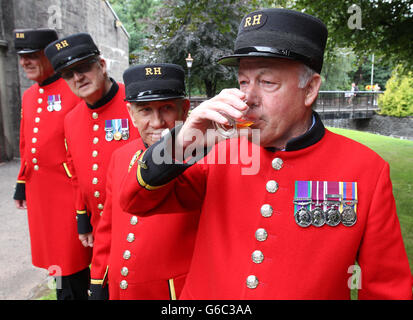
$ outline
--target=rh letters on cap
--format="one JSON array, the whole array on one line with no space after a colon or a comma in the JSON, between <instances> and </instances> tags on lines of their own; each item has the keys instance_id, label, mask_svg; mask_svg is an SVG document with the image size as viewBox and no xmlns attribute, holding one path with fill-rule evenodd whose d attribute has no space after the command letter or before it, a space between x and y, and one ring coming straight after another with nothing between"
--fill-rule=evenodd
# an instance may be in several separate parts
<instances>
[{"instance_id":1,"label":"rh letters on cap","mask_svg":"<svg viewBox=\"0 0 413 320\"><path fill-rule=\"evenodd\" d=\"M23 33L16 33L16 38L23 39L25 38L25 34Z\"/></svg>"},{"instance_id":2,"label":"rh letters on cap","mask_svg":"<svg viewBox=\"0 0 413 320\"><path fill-rule=\"evenodd\" d=\"M161 75L162 73L161 67L156 67L152 68L148 67L149 68L145 68L146 76L151 75Z\"/></svg>"},{"instance_id":3,"label":"rh letters on cap","mask_svg":"<svg viewBox=\"0 0 413 320\"><path fill-rule=\"evenodd\" d=\"M66 41L68 40L64 40L56 44L55 45L58 51L59 50L60 50L64 48L69 46L68 42Z\"/></svg>"},{"instance_id":4,"label":"rh letters on cap","mask_svg":"<svg viewBox=\"0 0 413 320\"><path fill-rule=\"evenodd\" d=\"M267 17L265 14L260 13L256 13L256 14L248 16L245 19L243 27L245 29L250 29L254 28L255 29L261 27L265 24Z\"/></svg>"}]
</instances>

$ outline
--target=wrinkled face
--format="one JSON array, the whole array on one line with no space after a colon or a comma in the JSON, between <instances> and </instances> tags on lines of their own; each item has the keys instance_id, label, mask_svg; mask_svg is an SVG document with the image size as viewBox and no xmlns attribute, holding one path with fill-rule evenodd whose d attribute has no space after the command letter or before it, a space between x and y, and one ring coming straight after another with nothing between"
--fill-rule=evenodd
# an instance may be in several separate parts
<instances>
[{"instance_id":1,"label":"wrinkled face","mask_svg":"<svg viewBox=\"0 0 413 320\"><path fill-rule=\"evenodd\" d=\"M264 147L275 147L279 149L284 149L287 141L304 133L307 131L311 122L311 106L317 96L309 97L309 92L319 88L315 87L309 91L309 83L303 88L299 88L299 78L302 66L300 63L284 59L270 58L242 58L239 65L238 79L240 90L247 94L247 103L250 108L247 116L255 121L251 129L260 129L260 145ZM313 77L320 77L316 75Z\"/></svg>"},{"instance_id":2,"label":"wrinkled face","mask_svg":"<svg viewBox=\"0 0 413 320\"><path fill-rule=\"evenodd\" d=\"M133 123L138 130L144 142L150 146L160 139L162 131L166 129L172 129L175 125L175 121L185 121L189 108L189 100L177 99L167 100L141 102L137 103L133 102L127 104L128 110Z\"/></svg>"},{"instance_id":3,"label":"wrinkled face","mask_svg":"<svg viewBox=\"0 0 413 320\"><path fill-rule=\"evenodd\" d=\"M22 54L19 55L19 63L23 69L28 79L41 83L42 82L54 74L53 68L51 64L45 55L43 51L37 51L37 52Z\"/></svg>"},{"instance_id":4,"label":"wrinkled face","mask_svg":"<svg viewBox=\"0 0 413 320\"><path fill-rule=\"evenodd\" d=\"M107 77L106 72L106 60L96 57L84 61L82 61L60 71L62 77L68 84L74 94L83 99L89 104L93 104L103 96L105 92L105 85Z\"/></svg>"}]
</instances>

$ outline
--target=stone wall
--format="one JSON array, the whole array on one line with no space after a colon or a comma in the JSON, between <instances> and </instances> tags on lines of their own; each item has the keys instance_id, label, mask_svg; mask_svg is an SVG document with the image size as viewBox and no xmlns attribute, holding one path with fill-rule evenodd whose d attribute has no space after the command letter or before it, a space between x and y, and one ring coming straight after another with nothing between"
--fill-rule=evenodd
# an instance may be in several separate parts
<instances>
[{"instance_id":1,"label":"stone wall","mask_svg":"<svg viewBox=\"0 0 413 320\"><path fill-rule=\"evenodd\" d=\"M408 117L402 118L387 116L383 116L376 114L370 119L346 119L324 120L323 121L326 126L351 129L379 134L404 139L413 140L413 117Z\"/></svg>"},{"instance_id":2,"label":"stone wall","mask_svg":"<svg viewBox=\"0 0 413 320\"><path fill-rule=\"evenodd\" d=\"M106 0L0 0L0 131L0 162L19 156L19 135L21 96L25 90L34 83L27 79L18 64L18 56L14 53L13 36L13 29L22 28L55 28L60 38L78 32L89 32L94 39L107 63L109 75L118 81L122 82L122 74L129 66L129 54L128 35L109 7Z\"/></svg>"},{"instance_id":3,"label":"stone wall","mask_svg":"<svg viewBox=\"0 0 413 320\"><path fill-rule=\"evenodd\" d=\"M101 52L102 56L107 62L110 76L116 80L122 82L122 75L124 70L128 68L129 64L129 52L128 37L123 28L117 26L115 17L104 0L76 0L72 1L60 0L14 0L15 28L37 28L48 27L56 29L60 38L75 33L82 32L86 32L90 33ZM23 71L20 70L21 87L23 91L32 84L30 81L26 80Z\"/></svg>"}]
</instances>

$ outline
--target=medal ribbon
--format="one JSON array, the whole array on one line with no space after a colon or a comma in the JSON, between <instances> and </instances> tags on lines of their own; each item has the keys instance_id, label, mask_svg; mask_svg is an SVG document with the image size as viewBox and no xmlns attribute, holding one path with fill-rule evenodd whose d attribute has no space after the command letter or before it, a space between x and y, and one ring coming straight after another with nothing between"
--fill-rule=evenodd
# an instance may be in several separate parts
<instances>
[{"instance_id":1,"label":"medal ribbon","mask_svg":"<svg viewBox=\"0 0 413 320\"><path fill-rule=\"evenodd\" d=\"M112 122L113 120L115 131L115 133L118 132L120 133L121 131L121 119L113 119Z\"/></svg>"},{"instance_id":2,"label":"medal ribbon","mask_svg":"<svg viewBox=\"0 0 413 320\"><path fill-rule=\"evenodd\" d=\"M48 98L48 106L54 107L53 106L55 100L54 97L56 96L52 95L49 95Z\"/></svg>"},{"instance_id":3,"label":"medal ribbon","mask_svg":"<svg viewBox=\"0 0 413 320\"><path fill-rule=\"evenodd\" d=\"M126 130L126 132L129 128L128 123L128 119L121 119L121 126L122 130Z\"/></svg>"},{"instance_id":4,"label":"medal ribbon","mask_svg":"<svg viewBox=\"0 0 413 320\"><path fill-rule=\"evenodd\" d=\"M112 122L112 120L105 120L105 130L106 132L111 131L113 131Z\"/></svg>"},{"instance_id":5,"label":"medal ribbon","mask_svg":"<svg viewBox=\"0 0 413 320\"><path fill-rule=\"evenodd\" d=\"M324 181L311 181L311 189L312 201L311 210L315 209L315 208L320 206L324 201L325 197L324 198L325 192L324 193L325 188L324 185Z\"/></svg>"},{"instance_id":6,"label":"medal ribbon","mask_svg":"<svg viewBox=\"0 0 413 320\"><path fill-rule=\"evenodd\" d=\"M339 197L340 194L343 194L338 192L340 192L340 182L328 181L326 182L327 186L327 194L330 195L335 195L332 197L327 198L327 200L331 201L335 201L340 202L341 199ZM331 206L330 204L327 206Z\"/></svg>"},{"instance_id":7,"label":"medal ribbon","mask_svg":"<svg viewBox=\"0 0 413 320\"><path fill-rule=\"evenodd\" d=\"M295 181L295 200L299 203L302 198L303 199L302 201L303 203L307 202L311 202L311 191L312 193L311 181ZM295 204L294 212L296 212L303 207L306 207L309 211L311 204L312 203L310 203L303 205L296 203Z\"/></svg>"},{"instance_id":8,"label":"medal ribbon","mask_svg":"<svg viewBox=\"0 0 413 320\"><path fill-rule=\"evenodd\" d=\"M356 205L357 197L357 182L342 182L343 187L342 188L343 199L345 204L348 205L348 203L352 204L350 205L356 213L356 209L357 203Z\"/></svg>"}]
</instances>

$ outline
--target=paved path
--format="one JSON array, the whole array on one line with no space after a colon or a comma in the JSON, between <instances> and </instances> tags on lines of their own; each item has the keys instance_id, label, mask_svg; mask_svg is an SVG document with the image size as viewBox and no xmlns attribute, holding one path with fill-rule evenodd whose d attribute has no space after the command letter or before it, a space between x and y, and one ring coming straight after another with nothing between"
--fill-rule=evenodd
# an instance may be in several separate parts
<instances>
[{"instance_id":1,"label":"paved path","mask_svg":"<svg viewBox=\"0 0 413 320\"><path fill-rule=\"evenodd\" d=\"M30 242L27 218L27 212L22 210L17 210L14 205L12 198L19 168L19 161L15 160L5 163L0 163L0 300L20 300L35 299L41 296L47 292L47 283L48 279L46 270L33 267L31 261Z\"/></svg>"}]
</instances>

